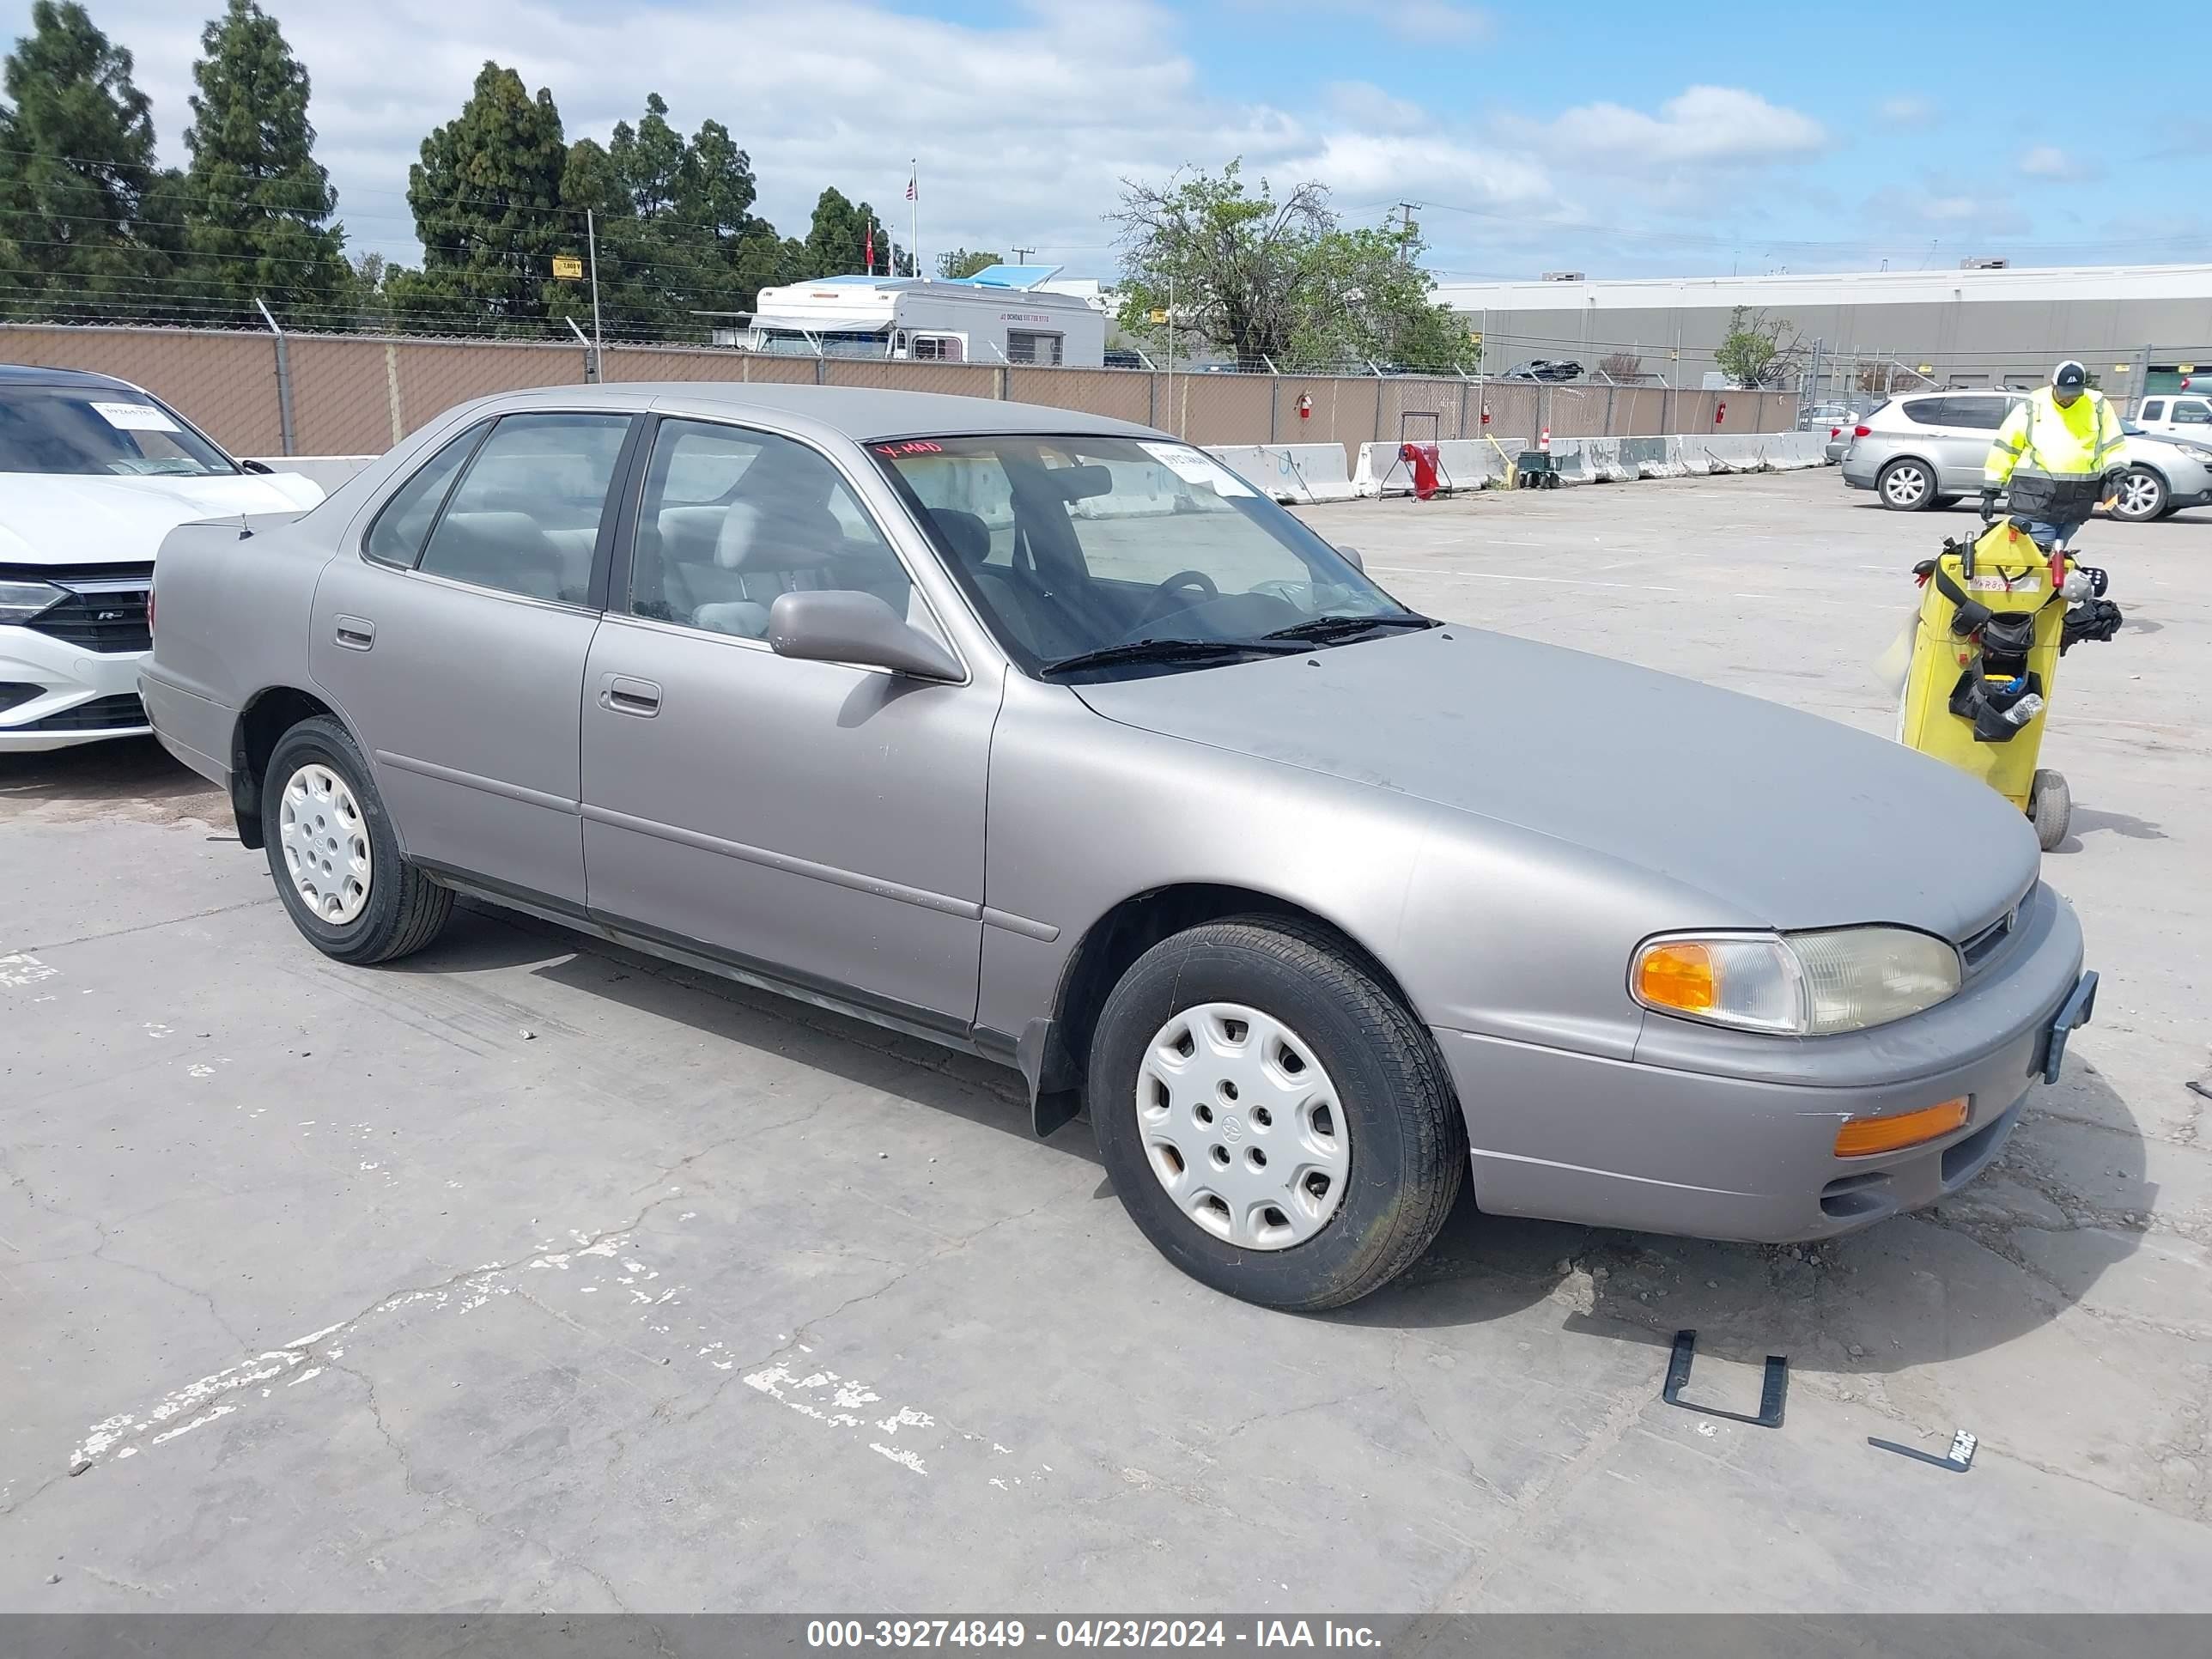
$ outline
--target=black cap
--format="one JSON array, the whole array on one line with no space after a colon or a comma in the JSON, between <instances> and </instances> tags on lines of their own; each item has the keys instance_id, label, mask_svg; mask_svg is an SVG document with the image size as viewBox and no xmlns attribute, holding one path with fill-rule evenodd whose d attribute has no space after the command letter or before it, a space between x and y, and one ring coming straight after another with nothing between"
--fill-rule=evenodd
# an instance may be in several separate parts
<instances>
[{"instance_id":1,"label":"black cap","mask_svg":"<svg viewBox=\"0 0 2212 1659\"><path fill-rule=\"evenodd\" d=\"M2087 371L2079 361L2069 360L2058 365L2052 374L2052 385L2056 389L2080 391L2087 386Z\"/></svg>"}]
</instances>

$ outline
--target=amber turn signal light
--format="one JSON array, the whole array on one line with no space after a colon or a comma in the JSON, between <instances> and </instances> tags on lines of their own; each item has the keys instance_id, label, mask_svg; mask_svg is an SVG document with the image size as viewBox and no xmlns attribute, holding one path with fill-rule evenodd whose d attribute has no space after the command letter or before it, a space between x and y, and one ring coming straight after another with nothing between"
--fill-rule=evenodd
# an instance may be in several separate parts
<instances>
[{"instance_id":1,"label":"amber turn signal light","mask_svg":"<svg viewBox=\"0 0 2212 1659\"><path fill-rule=\"evenodd\" d=\"M1894 1151L1925 1142L1963 1127L1968 1120L1970 1106L1967 1097L1958 1097L1929 1108L1899 1115L1853 1118L1842 1124L1835 1140L1835 1154L1839 1157L1858 1157Z\"/></svg>"},{"instance_id":2,"label":"amber turn signal light","mask_svg":"<svg viewBox=\"0 0 2212 1659\"><path fill-rule=\"evenodd\" d=\"M1692 940L1659 944L1644 952L1638 963L1636 992L1646 1004L1694 1013L1709 1012L1718 1005L1716 969L1712 951L1705 945Z\"/></svg>"}]
</instances>

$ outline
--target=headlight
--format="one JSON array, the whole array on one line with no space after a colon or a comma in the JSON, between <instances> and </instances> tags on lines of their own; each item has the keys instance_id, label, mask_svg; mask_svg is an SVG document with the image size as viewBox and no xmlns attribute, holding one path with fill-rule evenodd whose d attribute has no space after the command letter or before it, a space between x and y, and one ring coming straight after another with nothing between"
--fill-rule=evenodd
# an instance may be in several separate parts
<instances>
[{"instance_id":1,"label":"headlight","mask_svg":"<svg viewBox=\"0 0 2212 1659\"><path fill-rule=\"evenodd\" d=\"M1631 965L1630 987L1636 1001L1658 1012L1749 1030L1794 1035L1820 1035L1856 1030L1893 1021L1936 1005L1956 993L1960 981L1960 959L1952 944L1930 935L1903 928L1868 927L1784 934L1739 934L1657 939L1640 946Z\"/></svg>"},{"instance_id":2,"label":"headlight","mask_svg":"<svg viewBox=\"0 0 2212 1659\"><path fill-rule=\"evenodd\" d=\"M29 620L66 597L64 591L48 583L0 580L0 624L20 623Z\"/></svg>"}]
</instances>

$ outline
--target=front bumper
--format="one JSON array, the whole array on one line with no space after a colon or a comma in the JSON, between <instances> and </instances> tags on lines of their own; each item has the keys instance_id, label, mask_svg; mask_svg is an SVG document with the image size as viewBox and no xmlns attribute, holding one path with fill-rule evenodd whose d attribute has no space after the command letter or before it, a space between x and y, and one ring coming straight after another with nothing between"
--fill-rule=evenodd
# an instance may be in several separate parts
<instances>
[{"instance_id":1,"label":"front bumper","mask_svg":"<svg viewBox=\"0 0 2212 1659\"><path fill-rule=\"evenodd\" d=\"M23 626L0 625L0 753L42 751L81 744L145 734L149 728L137 695L138 670L145 652L100 653Z\"/></svg>"},{"instance_id":2,"label":"front bumper","mask_svg":"<svg viewBox=\"0 0 2212 1659\"><path fill-rule=\"evenodd\" d=\"M1904 1022L1844 1036L1790 1040L1722 1032L1655 1016L1663 1041L1639 1042L1636 1059L1626 1061L1440 1029L1435 1033L1468 1119L1476 1200L1487 1212L1667 1233L1774 1243L1833 1237L1935 1202L1971 1182L1998 1155L2051 1055L2052 1024L2081 983L2082 939L2070 906L2040 886L2024 906L2012 941L1948 1002ZM1889 1154L1839 1159L1832 1151L1838 1128L1850 1117L1913 1111L1963 1096L1971 1102L1967 1124L1947 1136Z\"/></svg>"}]
</instances>

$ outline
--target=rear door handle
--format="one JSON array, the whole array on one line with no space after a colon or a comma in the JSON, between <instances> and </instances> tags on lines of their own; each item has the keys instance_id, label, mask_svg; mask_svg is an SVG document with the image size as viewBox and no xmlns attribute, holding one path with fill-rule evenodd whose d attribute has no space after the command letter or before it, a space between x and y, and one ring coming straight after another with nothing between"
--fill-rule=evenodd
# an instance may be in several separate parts
<instances>
[{"instance_id":1,"label":"rear door handle","mask_svg":"<svg viewBox=\"0 0 2212 1659\"><path fill-rule=\"evenodd\" d=\"M660 711L661 688L655 683L615 674L608 674L602 678L601 705L612 712L650 719Z\"/></svg>"},{"instance_id":2,"label":"rear door handle","mask_svg":"<svg viewBox=\"0 0 2212 1659\"><path fill-rule=\"evenodd\" d=\"M360 651L368 651L373 647L375 629L374 622L362 618L342 615L335 618L335 641L341 647Z\"/></svg>"}]
</instances>

